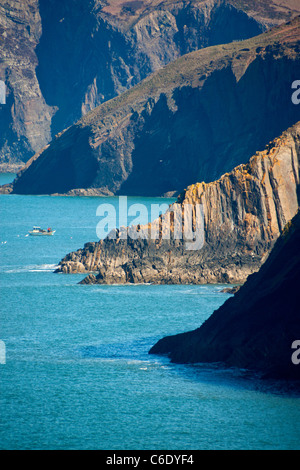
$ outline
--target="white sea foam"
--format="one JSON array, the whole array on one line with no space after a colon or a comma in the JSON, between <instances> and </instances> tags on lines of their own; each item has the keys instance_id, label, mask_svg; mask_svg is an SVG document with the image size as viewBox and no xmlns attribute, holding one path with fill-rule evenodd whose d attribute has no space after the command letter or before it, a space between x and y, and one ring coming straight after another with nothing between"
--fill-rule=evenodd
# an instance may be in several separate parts
<instances>
[{"instance_id":1,"label":"white sea foam","mask_svg":"<svg viewBox=\"0 0 300 470\"><path fill-rule=\"evenodd\" d=\"M7 266L3 266L3 271L1 272L8 273L15 273L36 272L53 272L57 267L57 265L53 264L43 264L41 265L35 265L17 266L13 267Z\"/></svg>"}]
</instances>

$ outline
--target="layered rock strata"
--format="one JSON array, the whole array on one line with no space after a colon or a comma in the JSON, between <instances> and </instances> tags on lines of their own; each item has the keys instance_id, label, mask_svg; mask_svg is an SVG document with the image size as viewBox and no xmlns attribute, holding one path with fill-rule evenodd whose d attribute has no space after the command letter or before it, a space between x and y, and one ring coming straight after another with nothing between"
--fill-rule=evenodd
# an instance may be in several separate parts
<instances>
[{"instance_id":1,"label":"layered rock strata","mask_svg":"<svg viewBox=\"0 0 300 470\"><path fill-rule=\"evenodd\" d=\"M39 42L42 33L41 18L39 13L38 0L12 0L0 3L0 78L6 85L6 102L0 106L0 170L5 171L12 171L17 168L51 140L51 120L55 110L45 102L36 73L36 68L38 64L38 59L36 53L36 47Z\"/></svg>"},{"instance_id":2,"label":"layered rock strata","mask_svg":"<svg viewBox=\"0 0 300 470\"><path fill-rule=\"evenodd\" d=\"M190 186L178 197L178 201L170 207L166 214L162 215L151 224L129 229L136 234L133 238L124 239L124 229L116 230L114 239L108 237L98 242L87 243L84 248L69 254L60 262L57 272L68 273L92 273L82 282L103 284L120 283L171 283L175 284L192 283L243 283L249 274L257 271L268 255L275 241L287 223L298 211L300 142L300 122L269 144L263 152L257 152L247 164L240 165L213 183L198 183ZM178 219L186 227L190 225L194 233L194 241L201 240L202 232L204 245L187 245L187 237L177 237L177 223ZM197 207L201 209L202 217L198 218ZM190 214L184 210L188 206L192 208Z\"/></svg>"}]
</instances>

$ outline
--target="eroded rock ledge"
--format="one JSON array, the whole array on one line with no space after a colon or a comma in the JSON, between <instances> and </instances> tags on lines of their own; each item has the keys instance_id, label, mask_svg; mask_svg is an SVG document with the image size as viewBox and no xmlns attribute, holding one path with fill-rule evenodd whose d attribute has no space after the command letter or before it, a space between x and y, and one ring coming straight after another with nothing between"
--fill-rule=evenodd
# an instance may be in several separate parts
<instances>
[{"instance_id":1,"label":"eroded rock ledge","mask_svg":"<svg viewBox=\"0 0 300 470\"><path fill-rule=\"evenodd\" d=\"M116 284L125 283L170 283L174 284L231 283L243 283L250 274L258 270L267 257L279 235L298 210L300 144L300 121L270 143L265 150L254 155L247 164L240 165L214 182L208 184L203 182L189 186L178 198L177 202L169 207L171 222L171 240L166 240L163 235L168 227L163 216L147 226L140 227L141 233L148 233L156 223L159 233L158 239L122 239L117 229L115 239L107 238L98 242L88 243L83 248L69 254L60 262L56 272L69 273L91 273L82 283ZM195 208L198 203L203 206L205 242L203 248L198 250L186 250L186 241L174 239L174 222L178 214L182 214L187 203ZM194 209L193 214L193 224L195 228L196 218Z\"/></svg>"}]
</instances>

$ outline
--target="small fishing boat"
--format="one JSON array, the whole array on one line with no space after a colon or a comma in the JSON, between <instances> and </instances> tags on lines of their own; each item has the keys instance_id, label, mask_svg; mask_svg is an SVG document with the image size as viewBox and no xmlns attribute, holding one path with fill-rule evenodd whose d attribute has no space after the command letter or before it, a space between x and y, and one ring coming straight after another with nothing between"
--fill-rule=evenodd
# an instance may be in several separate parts
<instances>
[{"instance_id":1,"label":"small fishing boat","mask_svg":"<svg viewBox=\"0 0 300 470\"><path fill-rule=\"evenodd\" d=\"M49 228L46 230L36 226L34 226L32 230L29 231L29 234L35 236L46 236L53 235L55 232L55 230L53 230L50 228Z\"/></svg>"}]
</instances>

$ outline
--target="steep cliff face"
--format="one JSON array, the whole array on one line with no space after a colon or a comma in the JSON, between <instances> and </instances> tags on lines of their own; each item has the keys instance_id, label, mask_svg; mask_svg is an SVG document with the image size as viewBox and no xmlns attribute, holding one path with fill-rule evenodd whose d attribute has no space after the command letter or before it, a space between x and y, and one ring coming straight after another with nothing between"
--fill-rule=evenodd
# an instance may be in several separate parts
<instances>
[{"instance_id":1,"label":"steep cliff face","mask_svg":"<svg viewBox=\"0 0 300 470\"><path fill-rule=\"evenodd\" d=\"M240 367L262 372L269 377L300 380L300 366L291 358L296 351L293 346L295 341L299 342L300 334L300 318L299 314L300 296L299 292L300 272L300 212L290 222L277 242L269 257L258 273L253 274L234 296L228 300L197 330L161 339L149 352L153 354L168 354L172 361L181 363L220 362L230 366Z\"/></svg>"},{"instance_id":2,"label":"steep cliff face","mask_svg":"<svg viewBox=\"0 0 300 470\"><path fill-rule=\"evenodd\" d=\"M53 114L53 109L47 105L41 92L35 71L38 62L35 50L42 32L37 0L14 0L7 2L2 2L0 6L0 79L6 83L6 104L0 105L0 164L15 163L25 161L48 142L51 137L51 118Z\"/></svg>"},{"instance_id":3,"label":"steep cliff face","mask_svg":"<svg viewBox=\"0 0 300 470\"><path fill-rule=\"evenodd\" d=\"M271 140L297 121L299 110L291 101L291 84L300 67L299 51L300 17L288 24L246 41L208 48L185 55L149 77L127 92L93 110L51 142L49 146L31 160L13 183L13 192L26 194L67 193L82 188L96 191L100 194L118 194L158 196L170 191L179 192L193 181L212 181L238 164L246 162L257 149L262 149Z\"/></svg>"},{"instance_id":4,"label":"steep cliff face","mask_svg":"<svg viewBox=\"0 0 300 470\"><path fill-rule=\"evenodd\" d=\"M56 0L13 0L0 4L0 79L6 82L8 93L6 105L0 107L0 162L26 161L60 132L96 106L128 89L150 74L183 54L210 45L248 38L273 25L287 20L297 13L297 8L292 6L279 11L273 1L261 2L246 1L194 0L190 2L153 0L131 1L72 0L67 2Z\"/></svg>"},{"instance_id":5,"label":"steep cliff face","mask_svg":"<svg viewBox=\"0 0 300 470\"><path fill-rule=\"evenodd\" d=\"M53 135L69 126L90 110L130 88L154 71L159 69L183 54L206 46L254 36L263 30L263 26L243 12L221 1L190 2L110 2L105 6L105 2L77 0L76 8L67 2L62 4L57 0L41 0L40 5L40 13L42 18L43 32L37 51L39 62L37 74L46 102L56 106L58 110L52 121Z\"/></svg>"},{"instance_id":6,"label":"steep cliff face","mask_svg":"<svg viewBox=\"0 0 300 470\"><path fill-rule=\"evenodd\" d=\"M265 151L259 152L251 158L248 164L238 166L233 171L222 176L219 180L209 183L198 183L191 186L178 198L178 202L170 206L168 213L147 226L138 227L140 236L123 239L124 233L123 229L116 231L116 239L107 238L96 243L87 243L84 248L69 254L60 262L57 272L70 273L99 271L98 275L91 274L82 282L103 284L144 282L163 283L240 283L244 282L249 274L256 272L268 255L275 241L288 221L294 216L298 209L300 145L300 122L269 144ZM204 245L187 246L187 237L183 237L183 231L175 233L177 220L182 220L182 226L190 224L194 233L194 240L200 242L204 228ZM197 213L197 205L202 206L203 219ZM188 205L192 208L191 217L185 210Z\"/></svg>"}]
</instances>

